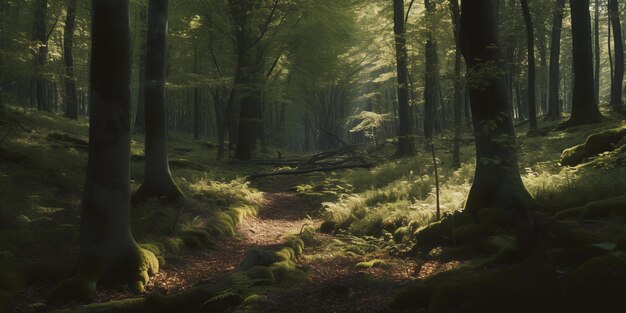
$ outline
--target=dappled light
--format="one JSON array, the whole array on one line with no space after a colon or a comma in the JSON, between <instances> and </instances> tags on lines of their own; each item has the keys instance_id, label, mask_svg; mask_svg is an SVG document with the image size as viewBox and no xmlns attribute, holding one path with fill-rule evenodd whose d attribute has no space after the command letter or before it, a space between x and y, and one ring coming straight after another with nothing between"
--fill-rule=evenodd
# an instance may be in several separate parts
<instances>
[{"instance_id":1,"label":"dappled light","mask_svg":"<svg viewBox=\"0 0 626 313\"><path fill-rule=\"evenodd\" d=\"M618 0L401 0L372 1L336 0L1 0L0 5L0 313L379 313L410 312L429 313L626 312L626 121L624 63L626 4Z\"/></svg>"}]
</instances>

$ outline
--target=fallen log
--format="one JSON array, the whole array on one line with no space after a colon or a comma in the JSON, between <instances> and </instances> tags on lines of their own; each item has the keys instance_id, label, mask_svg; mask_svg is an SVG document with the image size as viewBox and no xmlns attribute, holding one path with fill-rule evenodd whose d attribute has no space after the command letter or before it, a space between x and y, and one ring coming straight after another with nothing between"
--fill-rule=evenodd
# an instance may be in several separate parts
<instances>
[{"instance_id":1,"label":"fallen log","mask_svg":"<svg viewBox=\"0 0 626 313\"><path fill-rule=\"evenodd\" d=\"M248 175L247 178L249 180L254 180L260 178L276 176L282 176L295 175L306 174L316 172L328 172L337 170L357 168L371 168L376 164L370 163L365 164L349 165L343 165L328 167L308 169L292 170L279 171L268 173L263 173Z\"/></svg>"}]
</instances>

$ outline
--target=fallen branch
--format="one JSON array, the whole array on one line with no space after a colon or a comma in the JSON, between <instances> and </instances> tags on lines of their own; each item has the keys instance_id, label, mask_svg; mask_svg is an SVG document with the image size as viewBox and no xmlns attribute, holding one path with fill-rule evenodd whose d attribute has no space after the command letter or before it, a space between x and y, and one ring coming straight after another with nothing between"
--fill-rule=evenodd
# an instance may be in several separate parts
<instances>
[{"instance_id":1,"label":"fallen branch","mask_svg":"<svg viewBox=\"0 0 626 313\"><path fill-rule=\"evenodd\" d=\"M247 177L248 180L254 180L260 178L275 176L280 176L295 175L306 174L316 172L328 172L337 170L357 168L370 168L374 166L373 162L368 164L346 165L341 165L337 166L320 168L310 169L293 170L279 171L268 173L252 174Z\"/></svg>"}]
</instances>

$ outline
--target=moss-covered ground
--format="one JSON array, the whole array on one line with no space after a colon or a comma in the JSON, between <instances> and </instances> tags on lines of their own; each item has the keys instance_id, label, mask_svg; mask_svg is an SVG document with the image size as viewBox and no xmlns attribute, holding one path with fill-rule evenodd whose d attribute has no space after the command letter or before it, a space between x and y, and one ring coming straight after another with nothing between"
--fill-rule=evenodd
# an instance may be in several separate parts
<instances>
[{"instance_id":1,"label":"moss-covered ground","mask_svg":"<svg viewBox=\"0 0 626 313\"><path fill-rule=\"evenodd\" d=\"M533 208L533 237L521 242L519 229L511 228L513 216L498 208L485 209L472 218L461 213L474 174L473 142L468 132L463 141L461 168L452 168L452 135L442 133L435 142L441 196L437 199L432 155L420 152L415 158L392 159L393 145L376 153L386 161L370 169L358 169L284 177L268 177L249 183L243 178L248 174L275 170L270 167L215 160L215 150L205 141L195 141L185 134L170 134L170 148L173 176L188 198L178 203L164 205L154 200L132 207L133 231L141 246L157 255L161 271L151 278L144 294L126 290L98 290L96 304L47 306L43 300L52 287L70 272L77 255L79 208L86 158L85 147L87 120L69 121L59 116L9 107L7 118L0 125L0 259L0 305L21 312L91 312L103 310L110 312L571 312L623 312L620 300L626 289L626 140L619 138L626 124L610 119L601 124L556 131L551 123L540 123L541 130L530 137L520 128L518 139L522 180L536 201ZM143 174L141 135L135 135L132 147L132 186L136 190ZM437 201L444 217L436 221Z\"/></svg>"}]
</instances>

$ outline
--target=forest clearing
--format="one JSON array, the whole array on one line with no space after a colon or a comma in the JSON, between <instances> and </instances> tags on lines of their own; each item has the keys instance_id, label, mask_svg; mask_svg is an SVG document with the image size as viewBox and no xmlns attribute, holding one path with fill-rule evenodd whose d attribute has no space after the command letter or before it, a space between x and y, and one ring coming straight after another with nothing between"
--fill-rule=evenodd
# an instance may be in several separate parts
<instances>
[{"instance_id":1,"label":"forest clearing","mask_svg":"<svg viewBox=\"0 0 626 313\"><path fill-rule=\"evenodd\" d=\"M626 5L616 0L427 0L422 1L286 0L8 0L0 3L0 313L287 312L420 312L441 313L506 312L626 312L626 126L623 76Z\"/></svg>"}]
</instances>

